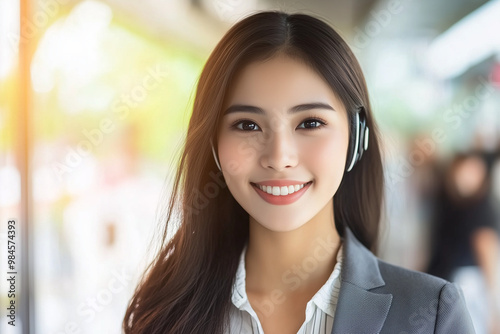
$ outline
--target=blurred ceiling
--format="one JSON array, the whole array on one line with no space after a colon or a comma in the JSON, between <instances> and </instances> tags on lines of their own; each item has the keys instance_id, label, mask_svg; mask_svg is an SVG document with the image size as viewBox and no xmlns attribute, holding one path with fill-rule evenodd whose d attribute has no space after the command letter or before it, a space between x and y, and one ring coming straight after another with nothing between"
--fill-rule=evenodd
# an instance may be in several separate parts
<instances>
[{"instance_id":1,"label":"blurred ceiling","mask_svg":"<svg viewBox=\"0 0 500 334\"><path fill-rule=\"evenodd\" d=\"M231 24L252 11L270 9L280 9L290 12L300 11L321 16L329 21L347 38L352 37L356 28L363 30L370 21L380 23L384 28L376 37L385 38L402 38L423 37L434 38L464 17L488 1L482 0L420 0L416 1L406 0L299 0L147 0L140 1L132 0L103 0L114 8L115 12L130 18L148 29L151 33L167 39L173 36L205 50L210 50ZM391 14L389 10L394 4L398 5L398 14ZM383 13L389 13L389 17L384 19Z\"/></svg>"},{"instance_id":2,"label":"blurred ceiling","mask_svg":"<svg viewBox=\"0 0 500 334\"><path fill-rule=\"evenodd\" d=\"M426 36L435 37L445 31L470 13L490 1L486 0L443 0L439 1L431 0L421 0L417 1L405 0L403 1L398 1L402 3L402 10L400 14L394 16L394 20L391 23L391 29L387 29L387 35L397 37L415 37ZM383 0L379 2L379 7L387 7L390 2L395 0Z\"/></svg>"}]
</instances>

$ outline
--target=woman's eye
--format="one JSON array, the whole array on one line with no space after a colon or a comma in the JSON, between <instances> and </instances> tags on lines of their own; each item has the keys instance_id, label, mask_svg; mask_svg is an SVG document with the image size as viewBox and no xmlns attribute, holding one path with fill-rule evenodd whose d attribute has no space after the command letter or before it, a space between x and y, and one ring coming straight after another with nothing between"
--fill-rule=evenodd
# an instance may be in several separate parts
<instances>
[{"instance_id":1,"label":"woman's eye","mask_svg":"<svg viewBox=\"0 0 500 334\"><path fill-rule=\"evenodd\" d=\"M326 123L318 119L308 119L301 123L298 128L307 129L312 129L319 128L324 125L326 124ZM303 125L305 126L302 126Z\"/></svg>"},{"instance_id":2,"label":"woman's eye","mask_svg":"<svg viewBox=\"0 0 500 334\"><path fill-rule=\"evenodd\" d=\"M234 124L233 127L234 127L239 130L244 131L254 131L259 128L256 123L247 120L243 120Z\"/></svg>"}]
</instances>

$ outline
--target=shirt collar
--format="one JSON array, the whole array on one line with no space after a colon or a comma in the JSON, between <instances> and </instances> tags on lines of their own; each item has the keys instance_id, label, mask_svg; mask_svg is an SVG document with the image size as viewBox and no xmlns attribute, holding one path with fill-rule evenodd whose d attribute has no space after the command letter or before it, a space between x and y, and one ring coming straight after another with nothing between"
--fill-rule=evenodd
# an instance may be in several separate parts
<instances>
[{"instance_id":1,"label":"shirt collar","mask_svg":"<svg viewBox=\"0 0 500 334\"><path fill-rule=\"evenodd\" d=\"M247 244L246 243L240 256L239 265L236 274L235 281L233 286L232 297L232 302L237 308L241 308L244 303L248 301L246 290L246 283L245 256L247 248Z\"/></svg>"},{"instance_id":2,"label":"shirt collar","mask_svg":"<svg viewBox=\"0 0 500 334\"><path fill-rule=\"evenodd\" d=\"M325 313L333 317L336 309L337 301L341 282L340 278L340 274L342 267L342 263L343 245L341 245L338 251L337 256L337 261L331 274L328 279L322 287L317 292L313 297L312 300L316 305L319 308Z\"/></svg>"},{"instance_id":3,"label":"shirt collar","mask_svg":"<svg viewBox=\"0 0 500 334\"><path fill-rule=\"evenodd\" d=\"M337 253L337 261L331 274L325 283L310 300L325 313L333 317L335 312L339 290L340 290L340 275L342 267L342 261L343 245L342 243ZM247 244L245 244L241 254L232 291L232 303L239 309L248 311L251 307L246 292L246 281L245 256L247 248Z\"/></svg>"}]
</instances>

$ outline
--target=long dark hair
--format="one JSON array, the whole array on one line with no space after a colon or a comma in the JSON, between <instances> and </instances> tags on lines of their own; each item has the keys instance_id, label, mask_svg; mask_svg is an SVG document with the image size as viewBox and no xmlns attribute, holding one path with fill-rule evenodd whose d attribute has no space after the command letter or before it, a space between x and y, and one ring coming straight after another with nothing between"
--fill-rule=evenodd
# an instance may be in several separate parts
<instances>
[{"instance_id":1,"label":"long dark hair","mask_svg":"<svg viewBox=\"0 0 500 334\"><path fill-rule=\"evenodd\" d=\"M305 14L289 14L278 11L268 11L254 14L235 24L225 35L212 52L200 76L186 140L170 199L161 249L154 261L150 264L127 309L123 323L124 333L220 333L224 331L230 306L231 293L241 251L248 239L249 216L231 195L213 159L210 140L216 143L218 125L222 117L222 106L228 90L238 71L251 62L269 58L279 53L304 61L323 77L344 104L352 124L354 112L362 107L369 129L369 148L350 172L346 173L334 198L334 213L337 231L343 236L345 226L349 227L355 235L367 248L374 250L376 245L383 192L383 173L376 125L373 119L366 84L360 67L354 55L342 38L327 24L321 20ZM178 224L178 229L172 237L167 238L167 225Z\"/></svg>"}]
</instances>

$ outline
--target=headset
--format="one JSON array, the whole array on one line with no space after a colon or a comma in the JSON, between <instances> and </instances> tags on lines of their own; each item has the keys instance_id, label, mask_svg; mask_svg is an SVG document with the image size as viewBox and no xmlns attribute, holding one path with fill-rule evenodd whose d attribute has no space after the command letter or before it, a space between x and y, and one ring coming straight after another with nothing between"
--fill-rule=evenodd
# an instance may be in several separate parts
<instances>
[{"instance_id":1,"label":"headset","mask_svg":"<svg viewBox=\"0 0 500 334\"><path fill-rule=\"evenodd\" d=\"M346 172L350 172L354 166L361 158L364 152L364 151L368 149L369 137L369 129L366 124L366 120L363 108L359 108L356 112L353 118L353 127L351 130L351 136L349 144L349 158L345 164L349 166L346 170ZM215 152L212 140L211 138L210 140L213 156L219 170L221 170L221 168Z\"/></svg>"},{"instance_id":2,"label":"headset","mask_svg":"<svg viewBox=\"0 0 500 334\"><path fill-rule=\"evenodd\" d=\"M350 172L354 166L361 158L364 152L364 151L368 149L369 137L369 129L366 123L366 119L364 111L364 108L360 107L356 112L354 117L352 118L354 123L351 129L351 136L349 144L349 152L346 166L350 166L346 170L346 172Z\"/></svg>"},{"instance_id":3,"label":"headset","mask_svg":"<svg viewBox=\"0 0 500 334\"><path fill-rule=\"evenodd\" d=\"M217 156L215 152L213 142L211 138L210 140L211 146L214 159L219 170L220 171L222 171Z\"/></svg>"}]
</instances>

